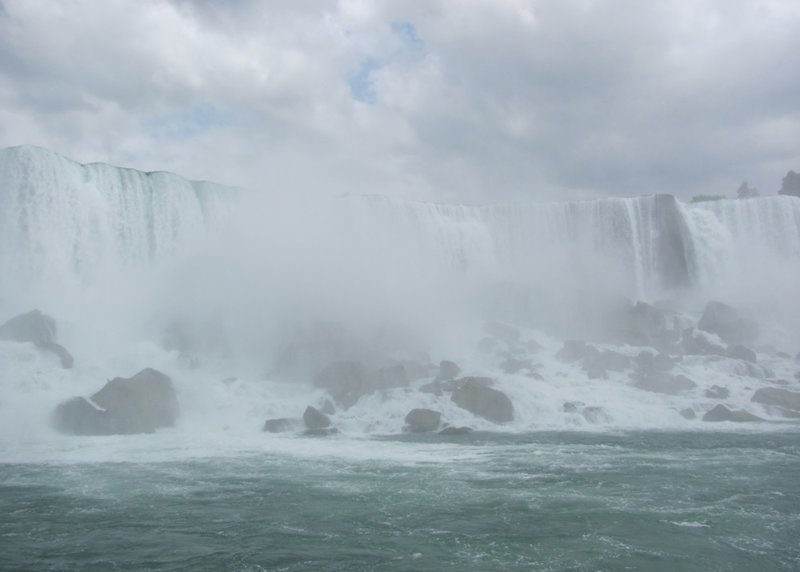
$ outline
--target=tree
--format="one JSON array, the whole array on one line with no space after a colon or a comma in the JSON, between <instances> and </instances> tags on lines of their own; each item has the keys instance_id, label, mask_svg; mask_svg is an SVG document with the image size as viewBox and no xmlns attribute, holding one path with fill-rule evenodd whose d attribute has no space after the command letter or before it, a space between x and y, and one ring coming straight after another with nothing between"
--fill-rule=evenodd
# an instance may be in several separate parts
<instances>
[{"instance_id":1,"label":"tree","mask_svg":"<svg viewBox=\"0 0 800 572\"><path fill-rule=\"evenodd\" d=\"M782 180L782 186L778 194L800 197L800 174L790 170Z\"/></svg>"},{"instance_id":2,"label":"tree","mask_svg":"<svg viewBox=\"0 0 800 572\"><path fill-rule=\"evenodd\" d=\"M737 198L742 199L757 197L759 196L759 192L756 188L750 187L747 181L744 181L739 187L736 192Z\"/></svg>"}]
</instances>

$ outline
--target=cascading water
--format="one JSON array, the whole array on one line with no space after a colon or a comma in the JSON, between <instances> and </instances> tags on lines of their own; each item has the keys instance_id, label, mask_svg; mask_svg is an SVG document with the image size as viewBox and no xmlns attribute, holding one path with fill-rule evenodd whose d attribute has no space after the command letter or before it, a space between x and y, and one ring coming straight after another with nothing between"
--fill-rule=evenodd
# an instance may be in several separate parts
<instances>
[{"instance_id":1,"label":"cascading water","mask_svg":"<svg viewBox=\"0 0 800 572\"><path fill-rule=\"evenodd\" d=\"M41 148L22 147L0 150L0 321L36 307L59 318L62 342L76 355L75 370L49 377L34 350L0 343L7 359L0 374L16 389L2 392L8 409L20 391L38 414L25 416L29 424L43 424L55 404L72 395L89 395L101 380L149 366L163 369L176 377L186 423L205 424L209 418L248 431L268 416L283 416L323 393L268 384L290 375L277 368L298 331L318 337L304 346L331 344L319 334L319 320L338 323L325 331L347 331L372 349L417 339L414 356L456 357L476 374L499 375L496 366L473 354L475 340L469 328L495 317L528 329L528 342L549 352L536 366L544 383L524 385L531 379L511 376L498 382L514 399L519 429L564 423L563 403L576 394L589 398L616 422L651 425L666 406L672 412L663 423L683 422L675 412L698 403L700 393L645 400L624 375L616 379L619 391L586 382L585 374L552 360L564 337L603 317L605 311L639 301L675 300L696 313L708 299L719 298L785 321L775 344L789 352L797 341L793 301L800 286L800 200L784 196L686 205L668 195L538 204L528 203L475 206L406 202L379 196L350 196L318 200L313 206L265 198L210 183L195 183L167 173L145 173L98 164L81 165ZM419 393L388 403L373 396L339 417L340 427L355 431L397 431L409 406L436 405L457 422L482 424L448 401L441 403ZM162 348L164 328L181 321L191 326L184 344L215 355L201 362L177 360L172 346ZM722 382L729 373L709 373L706 385ZM746 403L752 392L743 387L731 397ZM687 359L682 366L686 374L703 365ZM218 379L235 377L241 381L221 387Z\"/></svg>"}]
</instances>

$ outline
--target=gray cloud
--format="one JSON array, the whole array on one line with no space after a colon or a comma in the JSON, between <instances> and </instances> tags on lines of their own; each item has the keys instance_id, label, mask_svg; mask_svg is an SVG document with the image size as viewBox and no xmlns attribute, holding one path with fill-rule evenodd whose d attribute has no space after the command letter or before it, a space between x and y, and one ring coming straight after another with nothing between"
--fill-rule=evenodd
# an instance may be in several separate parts
<instances>
[{"instance_id":1,"label":"gray cloud","mask_svg":"<svg viewBox=\"0 0 800 572\"><path fill-rule=\"evenodd\" d=\"M7 0L0 5L0 145L39 143L83 161L110 161L148 170L169 168L187 176L288 192L376 192L411 198L476 202L667 192L688 196L699 193L732 193L743 178L767 193L776 190L785 171L800 168L800 78L789 68L800 48L800 7L793 1L674 0L662 2L591 0L548 2L537 0L471 1L313 1L279 4L243 0L221 3L208 0L73 2Z\"/></svg>"}]
</instances>

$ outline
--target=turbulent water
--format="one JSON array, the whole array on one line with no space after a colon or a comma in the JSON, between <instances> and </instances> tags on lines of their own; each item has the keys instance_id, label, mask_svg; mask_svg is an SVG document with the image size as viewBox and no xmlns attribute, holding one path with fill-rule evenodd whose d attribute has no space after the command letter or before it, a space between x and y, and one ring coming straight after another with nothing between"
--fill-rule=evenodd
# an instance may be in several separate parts
<instances>
[{"instance_id":1,"label":"turbulent water","mask_svg":"<svg viewBox=\"0 0 800 572\"><path fill-rule=\"evenodd\" d=\"M21 450L0 466L1 568L5 570L460 570L796 570L800 565L800 485L797 480L800 458L797 434L633 433L614 435L544 433L531 436L476 435L455 439L311 440L263 438L258 444L233 443L223 456L208 455L208 450L187 451L183 442L165 438L157 451L143 438L78 443L75 449Z\"/></svg>"},{"instance_id":2,"label":"turbulent water","mask_svg":"<svg viewBox=\"0 0 800 572\"><path fill-rule=\"evenodd\" d=\"M557 203L473 206L407 202L374 195L294 200L261 188L258 193L98 164L82 165L41 148L0 149L0 322L37 307L58 320L57 340L76 358L70 369L32 343L0 341L0 569L563 570L627 569L700 570L797 569L800 565L798 464L797 415L753 400L758 388L800 389L796 356L800 343L800 199L781 196L687 204L667 195ZM656 304L668 315L670 333L696 332L701 312L710 299L724 300L761 322L754 363L729 354L719 336L702 334L722 353L674 355L671 373L694 384L677 391L642 389L632 365L643 347L608 338L609 327L636 300ZM149 435L90 437L59 435L50 424L54 408L67 398L91 395L112 377L132 375L148 366L171 376L181 410L176 426ZM315 371L344 356L377 367L401 363L422 369L404 386L372 392L332 414L339 435L325 439L261 433L266 418L299 418L307 405L323 406L330 396L310 381ZM488 377L513 402L514 420L499 425L456 404L447 394L427 391L441 359L456 360L464 375ZM585 337L629 365L594 377L582 364L559 357L565 337ZM460 437L403 435L406 414L413 408L434 408L447 424L476 430ZM763 418L764 423L705 423L702 416L719 404Z\"/></svg>"}]
</instances>

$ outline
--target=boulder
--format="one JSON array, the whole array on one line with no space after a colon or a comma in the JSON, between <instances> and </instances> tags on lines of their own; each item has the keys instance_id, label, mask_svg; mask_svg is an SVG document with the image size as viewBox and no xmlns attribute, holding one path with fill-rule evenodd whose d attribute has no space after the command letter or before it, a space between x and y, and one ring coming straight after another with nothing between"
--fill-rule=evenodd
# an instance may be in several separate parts
<instances>
[{"instance_id":1,"label":"boulder","mask_svg":"<svg viewBox=\"0 0 800 572\"><path fill-rule=\"evenodd\" d=\"M73 368L74 362L73 356L62 346L54 342L35 342L35 346L46 353L52 354L59 358L61 366L65 369Z\"/></svg>"},{"instance_id":2,"label":"boulder","mask_svg":"<svg viewBox=\"0 0 800 572\"><path fill-rule=\"evenodd\" d=\"M610 350L591 352L582 359L582 367L590 379L607 378L607 371L621 371L629 367L631 363L631 359L627 356Z\"/></svg>"},{"instance_id":3,"label":"boulder","mask_svg":"<svg viewBox=\"0 0 800 572\"><path fill-rule=\"evenodd\" d=\"M757 354L752 350L740 344L729 346L726 352L727 357L742 360L753 363L757 363Z\"/></svg>"},{"instance_id":4,"label":"boulder","mask_svg":"<svg viewBox=\"0 0 800 572\"><path fill-rule=\"evenodd\" d=\"M668 355L661 353L654 353L647 351L641 351L634 359L634 363L638 371L643 374L665 373L669 371L674 367L676 360Z\"/></svg>"},{"instance_id":5,"label":"boulder","mask_svg":"<svg viewBox=\"0 0 800 572\"><path fill-rule=\"evenodd\" d=\"M439 365L439 371L435 380L444 381L453 379L458 376L461 371L461 369L455 362L447 360L442 360Z\"/></svg>"},{"instance_id":6,"label":"boulder","mask_svg":"<svg viewBox=\"0 0 800 572\"><path fill-rule=\"evenodd\" d=\"M732 372L736 375L761 379L765 379L774 376L774 372L766 367L746 361L738 361L735 365Z\"/></svg>"},{"instance_id":7,"label":"boulder","mask_svg":"<svg viewBox=\"0 0 800 572\"><path fill-rule=\"evenodd\" d=\"M524 369L531 370L533 367L532 360L528 359L519 359L512 356L508 355L500 365L500 367L504 373L511 374L517 373Z\"/></svg>"},{"instance_id":8,"label":"boulder","mask_svg":"<svg viewBox=\"0 0 800 572\"><path fill-rule=\"evenodd\" d=\"M331 425L331 421L329 417L317 409L312 406L308 406L303 415L303 421L307 428L311 431L326 429Z\"/></svg>"},{"instance_id":9,"label":"boulder","mask_svg":"<svg viewBox=\"0 0 800 572\"><path fill-rule=\"evenodd\" d=\"M729 344L740 344L751 343L758 337L759 329L755 322L741 317L736 309L726 304L716 301L709 301L698 324L700 330L716 334L724 341Z\"/></svg>"},{"instance_id":10,"label":"boulder","mask_svg":"<svg viewBox=\"0 0 800 572\"><path fill-rule=\"evenodd\" d=\"M726 351L724 347L710 340L701 332L695 332L690 329L683 331L682 342L682 347L683 353L690 355L713 355L726 356Z\"/></svg>"},{"instance_id":11,"label":"boulder","mask_svg":"<svg viewBox=\"0 0 800 572\"><path fill-rule=\"evenodd\" d=\"M476 415L496 423L504 423L512 421L514 417L513 406L510 399L502 392L487 386L474 378L465 378L458 388L453 391L450 398L456 405Z\"/></svg>"},{"instance_id":12,"label":"boulder","mask_svg":"<svg viewBox=\"0 0 800 572\"><path fill-rule=\"evenodd\" d=\"M611 421L611 416L601 407L593 406L583 408L582 414L586 421L592 424L596 424L607 423Z\"/></svg>"},{"instance_id":13,"label":"boulder","mask_svg":"<svg viewBox=\"0 0 800 572\"><path fill-rule=\"evenodd\" d=\"M649 345L653 342L663 337L667 326L667 321L664 311L650 304L640 301L628 309L625 316L625 321L626 330L624 333L624 339L634 344Z\"/></svg>"},{"instance_id":14,"label":"boulder","mask_svg":"<svg viewBox=\"0 0 800 572\"><path fill-rule=\"evenodd\" d=\"M566 340L561 349L556 353L556 358L563 362L570 363L591 357L599 353L598 349L582 340Z\"/></svg>"},{"instance_id":15,"label":"boulder","mask_svg":"<svg viewBox=\"0 0 800 572\"><path fill-rule=\"evenodd\" d=\"M706 422L722 422L726 421L735 422L752 422L763 421L763 419L748 412L743 410L732 410L721 404L719 404L704 414L702 420Z\"/></svg>"},{"instance_id":16,"label":"boulder","mask_svg":"<svg viewBox=\"0 0 800 572\"><path fill-rule=\"evenodd\" d=\"M151 433L159 428L172 426L177 418L179 411L177 399L170 377L156 370L147 368L130 378L116 378L108 382L102 389L91 396L91 402L79 397L66 401L57 407L54 414L53 422L56 429L67 434L88 435Z\"/></svg>"},{"instance_id":17,"label":"boulder","mask_svg":"<svg viewBox=\"0 0 800 572\"><path fill-rule=\"evenodd\" d=\"M513 343L519 342L521 338L521 333L517 328L509 324L494 320L484 323L484 330L488 335L506 342Z\"/></svg>"},{"instance_id":18,"label":"boulder","mask_svg":"<svg viewBox=\"0 0 800 572\"><path fill-rule=\"evenodd\" d=\"M472 429L468 427L463 426L459 427L453 426L448 426L439 431L439 435L450 436L454 436L465 435L471 433Z\"/></svg>"},{"instance_id":19,"label":"boulder","mask_svg":"<svg viewBox=\"0 0 800 572\"><path fill-rule=\"evenodd\" d=\"M413 433L418 433L435 431L439 428L441 421L441 413L430 409L417 408L410 411L405 418L405 422L407 425L406 430Z\"/></svg>"},{"instance_id":20,"label":"boulder","mask_svg":"<svg viewBox=\"0 0 800 572\"><path fill-rule=\"evenodd\" d=\"M682 417L689 420L693 420L696 419L696 414L693 408L686 408L682 410L679 413Z\"/></svg>"},{"instance_id":21,"label":"boulder","mask_svg":"<svg viewBox=\"0 0 800 572\"><path fill-rule=\"evenodd\" d=\"M279 418L275 419L270 419L266 420L263 429L264 432L277 433L292 431L298 428L298 420L286 418Z\"/></svg>"},{"instance_id":22,"label":"boulder","mask_svg":"<svg viewBox=\"0 0 800 572\"><path fill-rule=\"evenodd\" d=\"M0 326L0 340L22 342L45 343L50 343L55 341L57 328L55 320L51 317L42 313L38 310L31 310L33 311L13 317Z\"/></svg>"},{"instance_id":23,"label":"boulder","mask_svg":"<svg viewBox=\"0 0 800 572\"><path fill-rule=\"evenodd\" d=\"M382 390L386 390L401 387L408 387L410 382L404 366L400 363L395 365L386 367L377 370L370 375L368 379L367 390L369 393Z\"/></svg>"},{"instance_id":24,"label":"boulder","mask_svg":"<svg viewBox=\"0 0 800 572\"><path fill-rule=\"evenodd\" d=\"M54 412L52 420L54 428L60 432L71 435L110 435L116 433L114 420L109 413L95 406L83 397L74 397L58 405Z\"/></svg>"},{"instance_id":25,"label":"boulder","mask_svg":"<svg viewBox=\"0 0 800 572\"><path fill-rule=\"evenodd\" d=\"M443 396L443 384L437 380L420 386L419 390L420 392L432 394L438 396Z\"/></svg>"},{"instance_id":26,"label":"boulder","mask_svg":"<svg viewBox=\"0 0 800 572\"><path fill-rule=\"evenodd\" d=\"M583 402L578 402L568 401L563 404L562 408L565 413L578 413L578 408L584 406Z\"/></svg>"},{"instance_id":27,"label":"boulder","mask_svg":"<svg viewBox=\"0 0 800 572\"><path fill-rule=\"evenodd\" d=\"M345 409L351 407L364 395L370 392L365 367L359 362L347 360L332 363L316 375L314 382L315 386L326 390L337 404Z\"/></svg>"},{"instance_id":28,"label":"boulder","mask_svg":"<svg viewBox=\"0 0 800 572\"><path fill-rule=\"evenodd\" d=\"M780 388L767 387L758 389L754 394L751 401L765 405L777 407L782 409L796 412L800 412L800 392L795 392Z\"/></svg>"},{"instance_id":29,"label":"boulder","mask_svg":"<svg viewBox=\"0 0 800 572\"><path fill-rule=\"evenodd\" d=\"M717 385L714 385L709 388L707 388L704 392L705 397L716 399L726 399L730 396L730 392L728 388Z\"/></svg>"},{"instance_id":30,"label":"boulder","mask_svg":"<svg viewBox=\"0 0 800 572\"><path fill-rule=\"evenodd\" d=\"M683 375L657 374L637 375L634 376L636 387L647 391L672 395L695 388L697 384Z\"/></svg>"}]
</instances>

